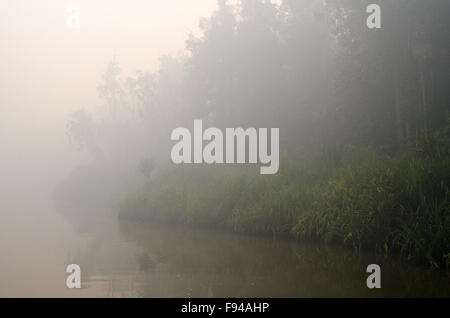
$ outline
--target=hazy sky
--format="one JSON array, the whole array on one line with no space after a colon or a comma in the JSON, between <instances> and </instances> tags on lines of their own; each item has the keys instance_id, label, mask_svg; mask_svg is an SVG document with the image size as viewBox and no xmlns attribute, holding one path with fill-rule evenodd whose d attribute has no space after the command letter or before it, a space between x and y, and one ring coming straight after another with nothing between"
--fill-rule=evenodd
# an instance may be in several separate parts
<instances>
[{"instance_id":1,"label":"hazy sky","mask_svg":"<svg viewBox=\"0 0 450 318\"><path fill-rule=\"evenodd\" d=\"M2 150L0 173L9 177L8 187L14 181L35 179L41 181L42 174L48 173L47 169L57 170L61 163L74 158L72 149L68 146L64 130L68 113L75 108L84 107L92 111L98 103L96 87L109 61L116 56L124 72L131 75L138 69L156 70L159 56L166 54L175 54L184 48L184 44L190 32L199 33L198 18L209 16L216 7L216 0L86 0L72 1L50 0L1 0L0 5L0 146ZM73 3L80 5L80 29L69 29L67 25L67 6ZM60 173L67 170L66 166Z\"/></svg>"}]
</instances>

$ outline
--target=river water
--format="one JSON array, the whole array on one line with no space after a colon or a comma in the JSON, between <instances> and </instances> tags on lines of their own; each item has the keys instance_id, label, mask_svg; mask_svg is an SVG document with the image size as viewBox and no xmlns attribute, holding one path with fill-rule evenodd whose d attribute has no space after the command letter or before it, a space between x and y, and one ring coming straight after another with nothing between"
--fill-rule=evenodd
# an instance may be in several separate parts
<instances>
[{"instance_id":1,"label":"river water","mask_svg":"<svg viewBox=\"0 0 450 318\"><path fill-rule=\"evenodd\" d=\"M61 214L50 204L24 204L22 209L16 205L14 210L5 209L1 217L9 221L0 223L0 297L242 297L450 297L450 279L447 273L376 255L356 253L347 249L271 238L236 234L225 231L127 221L120 223L114 215L96 217L94 213L68 217ZM64 268L72 262L81 266L82 289L67 289L66 284L67 273ZM379 264L381 268L381 289L367 289L366 284L366 266L373 263ZM31 205L35 212L29 211Z\"/></svg>"}]
</instances>

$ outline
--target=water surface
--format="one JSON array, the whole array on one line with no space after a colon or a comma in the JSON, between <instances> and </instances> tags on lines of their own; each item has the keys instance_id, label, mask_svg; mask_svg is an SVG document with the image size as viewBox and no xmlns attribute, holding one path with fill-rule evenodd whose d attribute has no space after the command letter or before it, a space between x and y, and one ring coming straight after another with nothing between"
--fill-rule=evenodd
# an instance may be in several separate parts
<instances>
[{"instance_id":1,"label":"water surface","mask_svg":"<svg viewBox=\"0 0 450 318\"><path fill-rule=\"evenodd\" d=\"M92 291L92 296L126 297L330 297L448 297L450 293L450 277L445 273L378 255L359 253L343 248L264 237L237 234L222 230L126 221L119 222L99 222L97 227L92 228L92 243L73 257L85 270L85 288ZM369 290L366 285L366 267L373 263L380 264L382 271L382 289Z\"/></svg>"},{"instance_id":2,"label":"water surface","mask_svg":"<svg viewBox=\"0 0 450 318\"><path fill-rule=\"evenodd\" d=\"M219 230L127 221L119 222L114 214L98 216L93 212L78 216L63 216L50 205L33 204L35 211L29 212L29 205L13 210L5 209L3 215L9 222L0 224L0 297L241 297L450 297L450 277L444 272L430 270L424 267L373 254L360 254L342 248L264 237L237 234ZM380 264L382 270L381 289L371 290L366 287L366 266L372 263ZM65 284L67 275L64 268L72 262L81 266L82 289L68 289Z\"/></svg>"}]
</instances>

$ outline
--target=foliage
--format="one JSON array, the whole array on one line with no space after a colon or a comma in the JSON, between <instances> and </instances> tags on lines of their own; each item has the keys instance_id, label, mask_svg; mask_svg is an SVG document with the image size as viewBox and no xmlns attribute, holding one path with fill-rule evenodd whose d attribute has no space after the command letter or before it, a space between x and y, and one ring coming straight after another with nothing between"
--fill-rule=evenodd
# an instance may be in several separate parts
<instances>
[{"instance_id":1,"label":"foliage","mask_svg":"<svg viewBox=\"0 0 450 318\"><path fill-rule=\"evenodd\" d=\"M441 132L423 139L416 148L422 150L391 156L367 148L329 146L321 148L310 154L284 155L281 160L280 173L274 176L260 176L256 171L246 167L235 167L193 166L176 167L160 176L155 181L131 196L121 204L121 218L149 219L166 222L179 222L199 225L224 227L240 232L293 237L306 240L317 240L346 245L356 249L371 250L388 255L392 253L400 254L406 259L426 261L434 267L445 266L450 248L450 167L448 134Z\"/></svg>"}]
</instances>

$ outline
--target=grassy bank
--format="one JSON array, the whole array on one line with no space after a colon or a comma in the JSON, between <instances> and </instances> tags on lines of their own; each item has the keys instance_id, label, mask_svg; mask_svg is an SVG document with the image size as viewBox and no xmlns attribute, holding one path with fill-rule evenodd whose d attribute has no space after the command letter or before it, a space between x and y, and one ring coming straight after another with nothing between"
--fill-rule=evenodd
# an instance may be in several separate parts
<instances>
[{"instance_id":1,"label":"grassy bank","mask_svg":"<svg viewBox=\"0 0 450 318\"><path fill-rule=\"evenodd\" d=\"M449 190L450 173L449 142L447 131L426 138L410 150L396 155L381 154L373 150L351 147L324 147L307 154L284 154L280 161L280 172L276 175L260 175L257 167L191 165L177 166L160 175L149 184L127 198L120 206L120 217L125 219L154 220L161 222L177 222L228 228L240 232L294 237L298 239L323 241L345 245L358 249L370 250L385 254L398 253L406 259L426 262L436 267L450 267L450 213Z\"/></svg>"}]
</instances>

